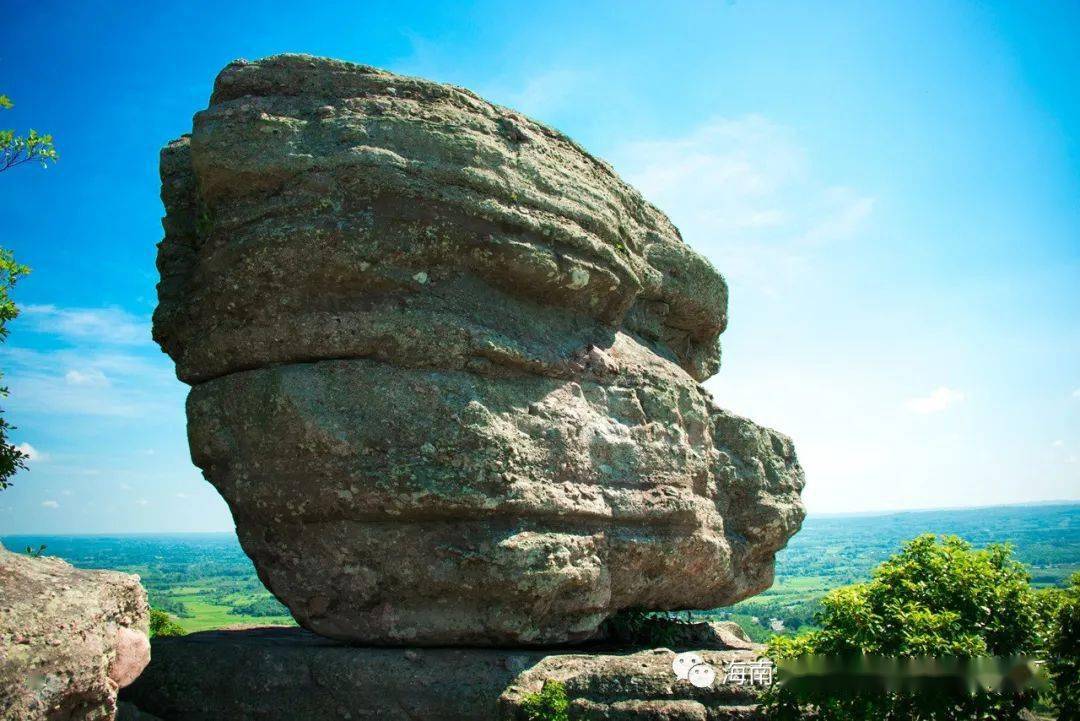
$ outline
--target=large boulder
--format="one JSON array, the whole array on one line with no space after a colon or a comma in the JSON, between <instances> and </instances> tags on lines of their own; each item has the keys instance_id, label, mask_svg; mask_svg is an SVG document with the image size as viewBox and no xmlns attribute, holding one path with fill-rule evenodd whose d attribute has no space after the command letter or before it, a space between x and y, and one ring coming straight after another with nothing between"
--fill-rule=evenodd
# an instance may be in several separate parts
<instances>
[{"instance_id":1,"label":"large boulder","mask_svg":"<svg viewBox=\"0 0 1080 721\"><path fill-rule=\"evenodd\" d=\"M464 90L339 61L287 55L229 65L218 77L208 110L196 114L192 134L169 145L161 154L166 233L157 260L162 277L153 333L192 388L187 407L192 458L229 503L241 542L266 584L307 628L328 636L373 644L538 644L586 639L618 609L706 608L733 603L771 585L774 555L800 525L802 473L787 437L717 408L699 384L719 368L718 336L726 325L727 285L708 262L688 248L665 216L565 136Z\"/></svg>"},{"instance_id":2,"label":"large boulder","mask_svg":"<svg viewBox=\"0 0 1080 721\"><path fill-rule=\"evenodd\" d=\"M619 719L623 721L713 721L757 718L755 706L760 688L725 684L722 672L733 662L754 659L757 654L744 651L701 651L696 655L719 673L713 685L702 689L677 677L671 666L676 654L664 648L636 652L596 649L570 655L535 649L423 648L414 649L357 647L326 639L294 627L205 632L174 638L154 639L154 659L141 677L122 694L140 710L170 721L292 721L296 719L380 719L386 721L509 721L523 718L522 709L527 697L541 690L546 680L563 683L574 719Z\"/></svg>"},{"instance_id":3,"label":"large boulder","mask_svg":"<svg viewBox=\"0 0 1080 721\"><path fill-rule=\"evenodd\" d=\"M146 595L137 576L114 572L76 569L60 559L12 553L0 547L0 719L67 721L98 721L115 717L118 690L132 682L149 662L150 648L148 638L149 610Z\"/></svg>"}]
</instances>

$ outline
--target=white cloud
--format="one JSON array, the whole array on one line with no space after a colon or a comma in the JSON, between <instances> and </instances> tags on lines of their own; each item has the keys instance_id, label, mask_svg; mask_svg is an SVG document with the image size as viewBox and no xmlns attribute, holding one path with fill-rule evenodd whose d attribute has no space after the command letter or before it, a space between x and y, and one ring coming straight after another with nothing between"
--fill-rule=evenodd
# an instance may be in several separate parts
<instances>
[{"instance_id":1,"label":"white cloud","mask_svg":"<svg viewBox=\"0 0 1080 721\"><path fill-rule=\"evenodd\" d=\"M523 84L508 91L491 90L491 95L500 99L503 104L527 115L539 118L549 117L572 101L580 92L588 79L587 74L577 69L564 68L546 71L530 78Z\"/></svg>"},{"instance_id":2,"label":"white cloud","mask_svg":"<svg viewBox=\"0 0 1080 721\"><path fill-rule=\"evenodd\" d=\"M181 492L179 492L175 494L176 498L181 499L185 499L190 498L188 494Z\"/></svg>"},{"instance_id":3,"label":"white cloud","mask_svg":"<svg viewBox=\"0 0 1080 721\"><path fill-rule=\"evenodd\" d=\"M1056 440L1054 440L1051 444L1051 446L1056 448L1060 448L1064 447L1064 441L1060 439Z\"/></svg>"},{"instance_id":4,"label":"white cloud","mask_svg":"<svg viewBox=\"0 0 1080 721\"><path fill-rule=\"evenodd\" d=\"M26 456L28 461L33 462L38 462L47 460L48 456L37 449L28 442L23 442L16 445L15 448Z\"/></svg>"},{"instance_id":5,"label":"white cloud","mask_svg":"<svg viewBox=\"0 0 1080 721\"><path fill-rule=\"evenodd\" d=\"M1080 399L1080 388L1076 388L1071 394L1074 399Z\"/></svg>"},{"instance_id":6,"label":"white cloud","mask_svg":"<svg viewBox=\"0 0 1080 721\"><path fill-rule=\"evenodd\" d=\"M146 348L120 351L93 345L88 341L71 348L56 350L39 350L22 347L7 347L0 349L0 356L11 393L7 402L13 413L33 413L144 418L162 414L183 407L178 397L184 390L176 380L169 360L147 341Z\"/></svg>"},{"instance_id":7,"label":"white cloud","mask_svg":"<svg viewBox=\"0 0 1080 721\"><path fill-rule=\"evenodd\" d=\"M71 385L75 385L96 386L100 387L109 385L109 380L101 370L97 368L90 368L92 369L82 370L72 369L67 372L64 377L67 383Z\"/></svg>"},{"instance_id":8,"label":"white cloud","mask_svg":"<svg viewBox=\"0 0 1080 721\"><path fill-rule=\"evenodd\" d=\"M70 341L85 341L113 345L131 345L145 343L150 337L150 321L148 317L139 317L120 308L113 307L99 308L63 308L47 304L23 306L20 313L20 325L27 325L31 331L56 335Z\"/></svg>"},{"instance_id":9,"label":"white cloud","mask_svg":"<svg viewBox=\"0 0 1080 721\"><path fill-rule=\"evenodd\" d=\"M941 412L946 410L965 398L965 393L942 385L926 396L910 398L904 402L904 407L909 411L920 414L927 414Z\"/></svg>"},{"instance_id":10,"label":"white cloud","mask_svg":"<svg viewBox=\"0 0 1080 721\"><path fill-rule=\"evenodd\" d=\"M149 505L149 501L148 500L144 498L140 498L135 501L136 504L140 506L145 506Z\"/></svg>"},{"instance_id":11,"label":"white cloud","mask_svg":"<svg viewBox=\"0 0 1080 721\"><path fill-rule=\"evenodd\" d=\"M813 174L805 151L788 129L757 114L736 118L715 118L681 137L628 143L611 155L618 171L672 218L690 244L710 257L729 277L774 291L778 275L788 276L804 272L822 246L855 238L862 232L874 208L874 199L849 187L825 182Z\"/></svg>"},{"instance_id":12,"label":"white cloud","mask_svg":"<svg viewBox=\"0 0 1080 721\"><path fill-rule=\"evenodd\" d=\"M861 196L848 187L834 187L824 190L822 197L822 206L823 214L801 239L808 244L825 244L834 240L854 237L863 227L873 210L875 202L873 198Z\"/></svg>"},{"instance_id":13,"label":"white cloud","mask_svg":"<svg viewBox=\"0 0 1080 721\"><path fill-rule=\"evenodd\" d=\"M42 507L55 509L59 507L59 503L54 500L46 500L41 503Z\"/></svg>"}]
</instances>

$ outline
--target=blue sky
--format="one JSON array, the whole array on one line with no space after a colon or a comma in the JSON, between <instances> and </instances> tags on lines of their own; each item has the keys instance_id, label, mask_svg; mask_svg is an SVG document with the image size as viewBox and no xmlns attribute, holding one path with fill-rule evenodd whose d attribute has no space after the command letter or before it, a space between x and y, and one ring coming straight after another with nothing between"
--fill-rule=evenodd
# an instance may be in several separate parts
<instances>
[{"instance_id":1,"label":"blue sky","mask_svg":"<svg viewBox=\"0 0 1080 721\"><path fill-rule=\"evenodd\" d=\"M462 85L557 127L605 159L673 217L689 243L712 259L731 284L731 319L722 371L707 384L720 404L791 434L807 472L806 502L813 513L1080 499L1080 3L884 2L535 3L115 3L33 3L10 9L0 61L2 88L17 105L0 115L0 126L54 132L62 161L46 171L26 167L0 175L1 241L34 269L16 293L24 310L0 356L11 395L4 407L17 428L12 439L33 449L30 469L0 496L0 531L10 533L220 530L232 528L226 506L190 463L184 434L183 387L148 335L155 300L155 244L160 238L157 160L159 146L190 128L191 114L206 105L214 74L231 59L292 51L332 56Z\"/></svg>"}]
</instances>

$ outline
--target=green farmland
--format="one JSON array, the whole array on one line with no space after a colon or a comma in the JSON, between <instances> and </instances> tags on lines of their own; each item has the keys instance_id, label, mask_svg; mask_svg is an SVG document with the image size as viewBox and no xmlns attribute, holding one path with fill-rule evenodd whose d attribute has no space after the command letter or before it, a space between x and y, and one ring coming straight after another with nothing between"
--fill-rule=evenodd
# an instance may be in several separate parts
<instances>
[{"instance_id":1,"label":"green farmland","mask_svg":"<svg viewBox=\"0 0 1080 721\"><path fill-rule=\"evenodd\" d=\"M925 532L959 535L978 546L993 542L1012 542L1019 560L1028 565L1035 586L1059 585L1080 568L1080 503L904 513L873 516L823 516L810 518L777 559L776 583L769 590L729 608L695 611L692 616L736 620L757 640L811 626L819 600L828 590L868 578L871 569L897 550L904 541ZM294 624L286 609L260 584L252 565L231 533L203 534L104 536L22 536L1 538L5 546L16 550L45 543L46 554L59 556L79 567L116 569L140 574L153 606L169 611L187 632L235 626Z\"/></svg>"}]
</instances>

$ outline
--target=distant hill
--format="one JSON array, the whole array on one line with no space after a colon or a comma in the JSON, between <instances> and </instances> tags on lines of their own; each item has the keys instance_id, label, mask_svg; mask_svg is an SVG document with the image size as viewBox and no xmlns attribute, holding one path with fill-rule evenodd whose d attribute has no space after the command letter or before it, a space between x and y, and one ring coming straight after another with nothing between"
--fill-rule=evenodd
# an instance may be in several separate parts
<instances>
[{"instance_id":1,"label":"distant hill","mask_svg":"<svg viewBox=\"0 0 1080 721\"><path fill-rule=\"evenodd\" d=\"M762 641L779 629L794 630L811 623L821 597L830 589L868 579L871 569L897 551L904 541L924 533L957 535L980 547L995 542L1013 544L1015 556L1029 567L1034 586L1059 585L1080 568L1080 503L1061 503L890 513L810 516L777 559L776 581L772 588L758 596L710 614L739 622L755 640Z\"/></svg>"},{"instance_id":2,"label":"distant hill","mask_svg":"<svg viewBox=\"0 0 1080 721\"><path fill-rule=\"evenodd\" d=\"M1056 583L1080 568L1080 503L1060 503L1002 506L978 508L918 511L873 515L828 515L808 517L801 530L778 557L778 576L828 575L856 580L898 549L903 541L924 533L957 535L980 547L995 542L1013 543L1017 557L1031 567L1037 584Z\"/></svg>"},{"instance_id":3,"label":"distant hill","mask_svg":"<svg viewBox=\"0 0 1080 721\"><path fill-rule=\"evenodd\" d=\"M994 542L1012 543L1017 557L1030 568L1035 586L1060 584L1072 573L1080 570L1080 502L890 513L810 516L777 560L777 581L769 591L729 608L697 613L738 620L756 640L762 640L781 628L789 631L810 623L819 598L831 588L867 579L871 569L901 547L902 542L923 533L959 535L979 547ZM57 536L29 535L0 537L5 546L14 550L46 543L46 554L59 556L80 567L118 569L141 574L153 605L173 612L188 631L242 624L293 623L286 610L262 586L233 533L187 534L91 536Z\"/></svg>"}]
</instances>

